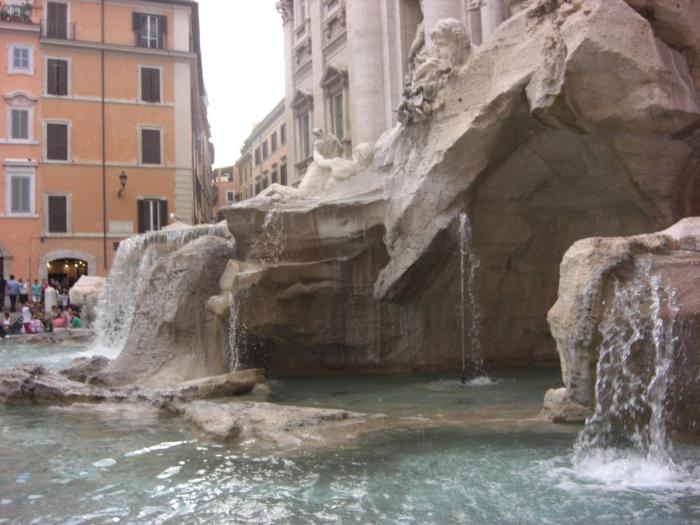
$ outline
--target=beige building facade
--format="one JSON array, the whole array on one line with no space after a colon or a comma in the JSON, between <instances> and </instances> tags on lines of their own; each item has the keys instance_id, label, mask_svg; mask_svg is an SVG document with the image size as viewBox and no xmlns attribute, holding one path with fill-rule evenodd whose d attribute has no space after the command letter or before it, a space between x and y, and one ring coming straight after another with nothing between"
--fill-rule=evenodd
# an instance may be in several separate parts
<instances>
[{"instance_id":1,"label":"beige building facade","mask_svg":"<svg viewBox=\"0 0 700 525\"><path fill-rule=\"evenodd\" d=\"M526 0L282 0L276 5L283 18L285 50L285 90L286 120L289 137L288 160L291 184L297 184L311 160L313 151L313 129L318 128L336 135L342 142L347 158L361 142L374 143L384 131L395 125L405 79L409 72L409 54L420 25L429 31L441 18L454 18L461 21L471 35L472 45L478 45L491 34L504 19L521 9ZM426 30L426 47L432 46Z\"/></svg>"},{"instance_id":2,"label":"beige building facade","mask_svg":"<svg viewBox=\"0 0 700 525\"><path fill-rule=\"evenodd\" d=\"M237 171L240 178L240 200L244 200L255 196L273 183L289 185L288 164L288 129L285 108L285 102L283 98L254 128L246 140L241 150L241 156L236 164Z\"/></svg>"}]
</instances>

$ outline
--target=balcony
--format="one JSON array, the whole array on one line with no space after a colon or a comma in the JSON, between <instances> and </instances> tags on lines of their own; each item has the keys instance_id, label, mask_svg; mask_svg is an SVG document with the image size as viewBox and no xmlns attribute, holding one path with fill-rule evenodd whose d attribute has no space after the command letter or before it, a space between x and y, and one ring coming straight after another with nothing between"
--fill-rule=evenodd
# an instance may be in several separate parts
<instances>
[{"instance_id":1,"label":"balcony","mask_svg":"<svg viewBox=\"0 0 700 525\"><path fill-rule=\"evenodd\" d=\"M28 3L20 5L6 5L0 4L0 22L4 22L28 24L32 24L32 12L33 6Z\"/></svg>"},{"instance_id":2,"label":"balcony","mask_svg":"<svg viewBox=\"0 0 700 525\"><path fill-rule=\"evenodd\" d=\"M75 40L75 24L62 21L48 20L43 20L41 27L41 37L47 38L65 40Z\"/></svg>"}]
</instances>

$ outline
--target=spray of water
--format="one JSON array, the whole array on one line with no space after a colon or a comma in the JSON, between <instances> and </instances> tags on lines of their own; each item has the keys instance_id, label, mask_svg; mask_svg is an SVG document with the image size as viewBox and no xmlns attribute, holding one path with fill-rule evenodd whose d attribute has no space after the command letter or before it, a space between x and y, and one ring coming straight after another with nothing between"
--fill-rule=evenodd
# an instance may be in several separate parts
<instances>
[{"instance_id":1,"label":"spray of water","mask_svg":"<svg viewBox=\"0 0 700 525\"><path fill-rule=\"evenodd\" d=\"M612 302L607 307L599 328L602 339L600 344L595 389L596 406L579 437L574 450L574 465L583 474L590 477L602 477L609 481L627 482L631 479L646 483L650 477L667 480L682 480L689 474L672 460L672 448L667 431L667 420L670 388L673 380L671 368L678 358L680 347L676 320L678 310L673 289L662 283L658 277L649 278L650 266L645 260L635 267L632 279L624 282L618 279L614 281Z\"/></svg>"},{"instance_id":2,"label":"spray of water","mask_svg":"<svg viewBox=\"0 0 700 525\"><path fill-rule=\"evenodd\" d=\"M114 355L118 355L125 343L131 326L138 299L148 282L158 259L177 250L197 238L208 235L226 238L230 234L224 224L199 226L182 230L160 231L152 232L130 238L120 243L108 277L97 305L95 326L96 338L96 347L111 350Z\"/></svg>"},{"instance_id":3,"label":"spray of water","mask_svg":"<svg viewBox=\"0 0 700 525\"><path fill-rule=\"evenodd\" d=\"M462 382L466 383L468 375L468 359L472 378L483 375L483 361L480 338L481 310L476 296L475 287L476 272L480 265L480 261L473 251L472 229L467 212L461 212L459 216L460 264L460 309L462 360ZM469 315L470 323L467 335L466 322L467 314ZM467 340L469 344L469 356L467 352Z\"/></svg>"}]
</instances>

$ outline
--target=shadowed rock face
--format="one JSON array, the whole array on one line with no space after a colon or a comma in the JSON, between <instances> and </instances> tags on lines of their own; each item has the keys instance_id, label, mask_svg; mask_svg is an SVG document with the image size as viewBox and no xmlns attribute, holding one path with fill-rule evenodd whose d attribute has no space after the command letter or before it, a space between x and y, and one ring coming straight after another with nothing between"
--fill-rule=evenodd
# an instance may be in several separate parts
<instances>
[{"instance_id":1,"label":"shadowed rock face","mask_svg":"<svg viewBox=\"0 0 700 525\"><path fill-rule=\"evenodd\" d=\"M572 2L532 2L532 8L507 21L484 45L474 50L465 66L446 80L430 120L395 130L380 140L371 170L337 186L319 200L286 203L276 211L288 238L271 261L263 228L267 208L275 204L258 198L223 211L240 248L239 258L262 262L255 284L244 286L250 298L246 322L251 334L265 338L264 351L276 372L305 372L317 370L404 370L457 367L460 361L458 214L467 210L473 227L473 249L482 263L476 274L476 294L483 311L482 346L487 363L508 363L556 360L555 346L546 322L546 312L556 298L559 262L566 249L579 239L599 235L630 235L664 228L684 216L700 212L698 171L700 152L700 96L691 66L697 49L697 31L686 28L696 11L692 3L680 3L673 13L655 1L658 18L640 16L640 2L616 0L579 0ZM679 35L670 30L678 23L686 27Z\"/></svg>"}]
</instances>

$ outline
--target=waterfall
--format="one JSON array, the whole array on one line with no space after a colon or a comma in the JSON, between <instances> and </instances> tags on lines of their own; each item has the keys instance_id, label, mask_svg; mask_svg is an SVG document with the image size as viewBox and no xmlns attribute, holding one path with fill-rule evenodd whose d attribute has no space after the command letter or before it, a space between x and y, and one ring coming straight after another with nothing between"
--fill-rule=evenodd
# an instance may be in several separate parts
<instances>
[{"instance_id":1,"label":"waterfall","mask_svg":"<svg viewBox=\"0 0 700 525\"><path fill-rule=\"evenodd\" d=\"M480 265L480 261L473 251L472 227L466 212L460 212L459 219L460 263L460 310L461 332L462 366L462 382L465 383L467 379L467 339L469 343L469 359L471 366L471 377L477 377L483 374L483 359L481 350L480 333L481 310L476 297L475 286L475 274ZM470 322L468 338L466 327L467 305Z\"/></svg>"},{"instance_id":2,"label":"waterfall","mask_svg":"<svg viewBox=\"0 0 700 525\"><path fill-rule=\"evenodd\" d=\"M285 248L285 237L283 217L278 210L271 209L266 212L262 227L262 234L258 241L258 247L262 252L260 259L264 264L278 264Z\"/></svg>"},{"instance_id":3,"label":"waterfall","mask_svg":"<svg viewBox=\"0 0 700 525\"><path fill-rule=\"evenodd\" d=\"M107 280L100 296L97 306L95 328L97 345L118 352L122 349L128 336L138 299L148 282L158 259L175 251L197 238L208 235L226 238L230 235L225 224L199 226L178 230L161 230L132 237L121 242L116 254Z\"/></svg>"},{"instance_id":4,"label":"waterfall","mask_svg":"<svg viewBox=\"0 0 700 525\"><path fill-rule=\"evenodd\" d=\"M675 321L678 312L673 289L662 284L657 275L649 280L650 266L647 261L636 265L633 272L634 277L625 283L616 278L613 283L614 295L599 326L601 337L595 389L596 406L592 415L587 421L575 447L575 461L580 463L602 451L618 450L630 452L650 463L671 465L671 447L667 434L667 415L668 395L672 380L671 367L676 360L679 349L678 328Z\"/></svg>"},{"instance_id":5,"label":"waterfall","mask_svg":"<svg viewBox=\"0 0 700 525\"><path fill-rule=\"evenodd\" d=\"M245 368L250 354L257 351L257 339L250 336L243 313L249 298L249 290L232 290L229 295L230 312L229 317L228 349L229 367L231 371ZM282 216L277 210L271 209L265 213L262 228L262 232L255 245L253 251L259 253L260 262L267 265L278 265L285 247L285 237Z\"/></svg>"}]
</instances>

